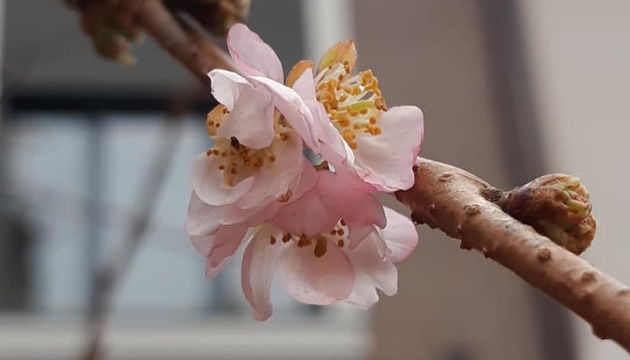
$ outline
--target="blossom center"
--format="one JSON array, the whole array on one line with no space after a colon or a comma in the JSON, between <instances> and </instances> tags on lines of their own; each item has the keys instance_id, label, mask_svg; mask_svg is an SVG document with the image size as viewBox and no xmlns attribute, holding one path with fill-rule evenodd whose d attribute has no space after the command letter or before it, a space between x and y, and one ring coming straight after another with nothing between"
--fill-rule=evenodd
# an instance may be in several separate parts
<instances>
[{"instance_id":1,"label":"blossom center","mask_svg":"<svg viewBox=\"0 0 630 360\"><path fill-rule=\"evenodd\" d=\"M235 137L225 138L218 135L218 131L226 117L230 112L224 107L220 105L218 111L213 110L208 116L207 125L207 130L210 138L214 140L214 146L206 151L207 157L217 157L216 166L218 171L222 172L224 184L231 187L243 180L260 172L263 168L272 166L277 161L277 155L274 150L279 142L285 142L289 139L288 128L282 119L280 115L274 116L274 124L275 132L273 142L266 148L256 149L245 146Z\"/></svg>"},{"instance_id":2,"label":"blossom center","mask_svg":"<svg viewBox=\"0 0 630 360\"><path fill-rule=\"evenodd\" d=\"M317 87L316 92L318 101L322 104L329 115L332 123L342 136L351 149L355 150L359 147L356 141L357 136L377 136L382 133L378 123L380 116L387 108L378 85L378 81L369 69L352 76L348 61L334 63L319 73L315 80Z\"/></svg>"},{"instance_id":3,"label":"blossom center","mask_svg":"<svg viewBox=\"0 0 630 360\"><path fill-rule=\"evenodd\" d=\"M340 248L344 248L349 244L348 235L348 228L342 218L333 228L329 233L321 233L314 236L307 236L305 233L298 236L290 233L284 233L282 237L278 240L275 236L271 235L269 241L270 245L272 246L280 241L285 244L289 243L298 247L299 248L311 248L314 256L317 258L323 257L328 251L328 246L336 246Z\"/></svg>"}]
</instances>

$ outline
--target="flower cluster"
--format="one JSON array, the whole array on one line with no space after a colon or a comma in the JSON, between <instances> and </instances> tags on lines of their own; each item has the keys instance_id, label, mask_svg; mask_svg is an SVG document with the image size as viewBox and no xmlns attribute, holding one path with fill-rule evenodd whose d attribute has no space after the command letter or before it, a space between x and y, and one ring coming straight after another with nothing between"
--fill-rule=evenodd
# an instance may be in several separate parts
<instances>
[{"instance_id":1,"label":"flower cluster","mask_svg":"<svg viewBox=\"0 0 630 360\"><path fill-rule=\"evenodd\" d=\"M417 233L409 219L381 205L374 194L407 189L413 185L412 164L423 142L423 114L416 106L387 107L371 70L353 74L357 56L353 41L341 42L330 49L317 66L308 61L301 61L289 72L285 84L282 66L275 52L244 24L232 26L227 39L230 56L241 69L240 74L223 70L211 70L212 93L220 104L207 115L207 131L214 145L195 159L192 169L193 189L186 228L194 247L207 258L206 276L213 277L242 245L246 247L242 261L242 287L255 319L264 320L271 315L270 289L274 276L292 297L304 303L322 305L345 301L366 309L378 301L377 288L389 296L397 292L397 271L394 264L405 259L417 246Z\"/></svg>"}]
</instances>

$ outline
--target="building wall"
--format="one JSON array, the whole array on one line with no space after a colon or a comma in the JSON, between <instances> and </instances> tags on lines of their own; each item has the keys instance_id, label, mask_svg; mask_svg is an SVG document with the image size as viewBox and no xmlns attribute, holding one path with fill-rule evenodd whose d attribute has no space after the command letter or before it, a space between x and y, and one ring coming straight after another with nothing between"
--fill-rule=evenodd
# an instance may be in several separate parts
<instances>
[{"instance_id":1,"label":"building wall","mask_svg":"<svg viewBox=\"0 0 630 360\"><path fill-rule=\"evenodd\" d=\"M598 227L595 241L584 257L594 265L625 283L630 283L630 264L627 256L630 249L626 235L629 194L626 190L629 173L627 155L630 151L627 135L630 130L627 107L630 90L630 72L627 67L630 62L630 24L627 20L630 12L630 2L619 0L602 2L559 0L555 1L521 0L519 4L524 15L536 100L540 105L541 128L544 148L551 170L579 175L590 192ZM584 321L574 315L573 319L577 329L580 360L594 359L619 360L628 358L628 354L614 343L597 339Z\"/></svg>"},{"instance_id":2,"label":"building wall","mask_svg":"<svg viewBox=\"0 0 630 360\"><path fill-rule=\"evenodd\" d=\"M380 81L382 91L389 105L412 104L420 106L425 113L426 141L421 155L463 167L499 186L508 186L510 177L506 169L500 121L492 93L491 83L492 71L487 58L480 1L428 0L410 2L402 0L379 1L355 0L355 18L360 67L373 69ZM392 298L384 298L374 311L375 359L445 359L528 360L541 358L536 330L536 320L530 287L507 270L485 259L481 255L460 250L459 242L420 225L420 242L417 252L400 267L399 294Z\"/></svg>"}]
</instances>

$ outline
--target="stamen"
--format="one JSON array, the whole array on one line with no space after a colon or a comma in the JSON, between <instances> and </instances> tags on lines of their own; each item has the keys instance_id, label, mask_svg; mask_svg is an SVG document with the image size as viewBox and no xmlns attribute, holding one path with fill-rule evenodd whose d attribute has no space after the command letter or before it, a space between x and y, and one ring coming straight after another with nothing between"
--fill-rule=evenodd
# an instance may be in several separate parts
<instances>
[{"instance_id":1,"label":"stamen","mask_svg":"<svg viewBox=\"0 0 630 360\"><path fill-rule=\"evenodd\" d=\"M292 195L292 190L290 189L288 189L286 193L282 195L278 198L278 202L282 203L286 203L287 202L291 199Z\"/></svg>"},{"instance_id":2,"label":"stamen","mask_svg":"<svg viewBox=\"0 0 630 360\"><path fill-rule=\"evenodd\" d=\"M302 234L299 239L297 243L298 248L301 248L307 246L308 241L308 237L304 234Z\"/></svg>"},{"instance_id":3,"label":"stamen","mask_svg":"<svg viewBox=\"0 0 630 360\"><path fill-rule=\"evenodd\" d=\"M323 238L324 237L319 237L316 241L315 247L313 252L315 257L320 258L326 254L327 250L327 246L328 242L327 239Z\"/></svg>"},{"instance_id":4,"label":"stamen","mask_svg":"<svg viewBox=\"0 0 630 360\"><path fill-rule=\"evenodd\" d=\"M271 235L270 238L270 245L275 245L276 241L276 240L275 236Z\"/></svg>"},{"instance_id":5,"label":"stamen","mask_svg":"<svg viewBox=\"0 0 630 360\"><path fill-rule=\"evenodd\" d=\"M339 62L331 65L316 76L316 96L328 113L332 123L337 129L351 149L355 150L359 147L356 139L357 135L366 136L379 136L383 130L377 125L380 115L388 109L378 87L378 81L369 69L351 77L349 65Z\"/></svg>"},{"instance_id":6,"label":"stamen","mask_svg":"<svg viewBox=\"0 0 630 360\"><path fill-rule=\"evenodd\" d=\"M233 148L238 149L240 148L240 144L239 140L235 137L231 137L230 140L230 144Z\"/></svg>"}]
</instances>

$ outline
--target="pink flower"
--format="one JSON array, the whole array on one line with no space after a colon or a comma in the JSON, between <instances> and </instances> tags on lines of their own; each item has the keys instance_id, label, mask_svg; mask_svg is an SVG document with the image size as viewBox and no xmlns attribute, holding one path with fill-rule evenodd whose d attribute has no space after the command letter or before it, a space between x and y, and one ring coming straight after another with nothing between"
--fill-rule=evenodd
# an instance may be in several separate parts
<instances>
[{"instance_id":1,"label":"pink flower","mask_svg":"<svg viewBox=\"0 0 630 360\"><path fill-rule=\"evenodd\" d=\"M303 234L299 236L284 232L273 225L268 224L259 229L247 246L243 258L241 273L242 286L245 296L251 307L253 317L257 320L266 320L272 313L272 305L270 299L270 286L275 275L286 292L295 299L303 303L319 305L327 305L343 301L366 309L378 301L377 288L390 297L397 293L397 270L394 264L407 258L417 245L417 233L414 226L409 219L389 209L385 209L388 226L381 230L374 226L367 227L357 232L361 238L353 248L351 244L354 229L342 218L327 231L310 236Z\"/></svg>"},{"instance_id":2,"label":"pink flower","mask_svg":"<svg viewBox=\"0 0 630 360\"><path fill-rule=\"evenodd\" d=\"M259 213L270 206L277 207L277 202L283 203L291 200L298 186L315 183L301 177L310 173L304 169L309 165L303 154L304 145L317 149L320 144L312 113L298 93L291 88L282 84L283 78L282 67L278 58L271 48L243 24L232 26L228 36L228 45L232 57L242 68L245 76L223 70L214 70L209 73L212 83L213 96L222 104L208 114L207 129L215 146L197 157L192 168L193 189L200 200L212 206L221 207L221 211L216 210L218 217L228 213L243 216ZM304 91L303 81L298 77L293 81ZM305 73L303 78L312 78L312 73Z\"/></svg>"},{"instance_id":3,"label":"pink flower","mask_svg":"<svg viewBox=\"0 0 630 360\"><path fill-rule=\"evenodd\" d=\"M230 204L219 206L207 204L193 190L190 200L185 228L195 249L206 257L206 276L210 278L217 274L234 254L246 238L246 234L250 228L258 226L262 224L281 210L288 202L275 201L263 207L255 207L244 209ZM318 179L314 169L307 161L303 161L302 173L299 178L301 180L295 188L292 198L297 199L302 198L305 193L314 187Z\"/></svg>"},{"instance_id":4,"label":"pink flower","mask_svg":"<svg viewBox=\"0 0 630 360\"><path fill-rule=\"evenodd\" d=\"M388 109L378 86L378 81L369 70L352 75L357 56L353 40L349 40L331 47L319 63L317 75L314 80L316 84L316 98L323 106L324 112L328 114L330 121L354 155L349 157L347 153L336 150L337 156L345 157L347 163L353 166L359 176L379 191L391 192L410 188L414 182L412 170L413 163L419 152L423 141L423 115L420 109L414 106L396 106Z\"/></svg>"},{"instance_id":5,"label":"pink flower","mask_svg":"<svg viewBox=\"0 0 630 360\"><path fill-rule=\"evenodd\" d=\"M313 63L301 60L289 73L285 85L281 63L272 49L244 25L234 25L228 34L228 45L231 56L241 69L241 74L220 70L210 72L213 94L220 104L207 115L207 131L215 145L196 159L192 169L193 185L186 228L194 247L206 257L206 275L213 278L242 246L246 246L242 264L242 287L255 319L263 320L271 316L270 287L275 276L290 296L303 303L324 305L342 301L366 308L378 301L377 288L388 296L397 293L397 271L395 264L407 258L415 248L418 240L415 228L409 219L381 205L373 193L409 188L413 183L412 165L422 143L422 113L418 108L409 106L387 109L381 95L376 78L368 71L351 76L357 54L352 41L335 45L321 60L315 76ZM314 167L302 154L305 147L322 157L323 162Z\"/></svg>"}]
</instances>

